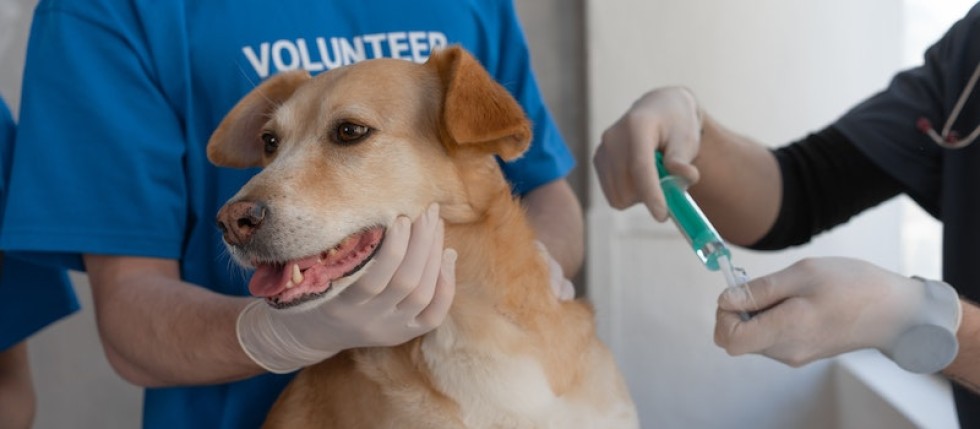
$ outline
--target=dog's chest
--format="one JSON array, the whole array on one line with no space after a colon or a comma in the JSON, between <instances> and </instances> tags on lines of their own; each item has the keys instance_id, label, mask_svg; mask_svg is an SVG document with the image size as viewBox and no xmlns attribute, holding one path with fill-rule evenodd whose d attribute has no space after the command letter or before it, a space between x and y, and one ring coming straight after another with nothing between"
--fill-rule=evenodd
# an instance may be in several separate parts
<instances>
[{"instance_id":1,"label":"dog's chest","mask_svg":"<svg viewBox=\"0 0 980 429\"><path fill-rule=\"evenodd\" d=\"M551 409L558 401L551 389L543 369L535 360L521 356L503 356L495 354L492 350L483 350L460 343L466 340L458 338L450 329L439 329L423 341L422 349L437 387L459 404L464 422L470 427L538 427L532 422L545 410Z\"/></svg>"},{"instance_id":2,"label":"dog's chest","mask_svg":"<svg viewBox=\"0 0 980 429\"><path fill-rule=\"evenodd\" d=\"M495 349L468 345L450 328L445 325L426 337L421 347L437 387L459 405L462 419L468 428L567 428L571 427L592 428L626 427L610 422L589 404L573 398L557 396L552 389L544 369L538 361L528 356L507 354Z\"/></svg>"}]
</instances>

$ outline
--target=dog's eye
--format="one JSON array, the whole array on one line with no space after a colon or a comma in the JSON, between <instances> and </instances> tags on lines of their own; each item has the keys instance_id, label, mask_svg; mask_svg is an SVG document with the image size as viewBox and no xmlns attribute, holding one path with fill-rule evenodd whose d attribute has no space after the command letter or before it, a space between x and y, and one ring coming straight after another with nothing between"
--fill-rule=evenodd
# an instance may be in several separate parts
<instances>
[{"instance_id":1,"label":"dog's eye","mask_svg":"<svg viewBox=\"0 0 980 429\"><path fill-rule=\"evenodd\" d=\"M369 127L349 122L344 122L339 125L336 131L336 139L338 143L345 144L350 144L355 143L368 135L371 130Z\"/></svg>"},{"instance_id":2,"label":"dog's eye","mask_svg":"<svg viewBox=\"0 0 980 429\"><path fill-rule=\"evenodd\" d=\"M269 132L265 132L260 136L264 143L264 150L266 154L271 154L275 153L278 148L279 144L279 138L274 134Z\"/></svg>"}]
</instances>

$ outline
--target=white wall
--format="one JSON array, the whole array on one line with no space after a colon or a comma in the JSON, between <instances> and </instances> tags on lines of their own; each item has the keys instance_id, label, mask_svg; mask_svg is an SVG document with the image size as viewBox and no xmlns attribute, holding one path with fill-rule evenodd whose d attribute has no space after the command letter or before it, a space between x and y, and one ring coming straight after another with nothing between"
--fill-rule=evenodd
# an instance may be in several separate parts
<instances>
[{"instance_id":1,"label":"white wall","mask_svg":"<svg viewBox=\"0 0 980 429\"><path fill-rule=\"evenodd\" d=\"M29 25L29 19L30 13L36 3L36 0L0 0L0 93L15 115L20 97L20 85L26 41Z\"/></svg>"},{"instance_id":2,"label":"white wall","mask_svg":"<svg viewBox=\"0 0 980 429\"><path fill-rule=\"evenodd\" d=\"M601 131L619 117L637 96L657 86L683 84L693 89L705 109L729 127L773 146L786 143L825 126L859 100L884 86L903 61L903 4L902 0L745 1L589 0L587 8L591 142L598 142ZM712 340L716 297L725 285L721 276L704 269L671 224L656 224L641 208L615 213L597 196L589 210L589 286L601 323L601 331L623 365L645 427L690 428L823 428L839 426L831 360L793 369L757 356L730 358ZM735 250L734 261L756 276L775 271L806 255L855 256L902 273L901 204L895 201L876 208L806 246L774 255ZM601 195L593 178L591 192ZM887 427L891 420L881 419L879 427ZM876 355L881 365L894 365Z\"/></svg>"}]
</instances>

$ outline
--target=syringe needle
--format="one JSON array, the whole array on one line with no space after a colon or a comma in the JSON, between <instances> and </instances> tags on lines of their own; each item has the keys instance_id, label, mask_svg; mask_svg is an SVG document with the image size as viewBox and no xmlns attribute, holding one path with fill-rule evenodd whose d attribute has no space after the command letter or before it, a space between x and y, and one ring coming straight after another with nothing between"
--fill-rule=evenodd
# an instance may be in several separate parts
<instances>
[{"instance_id":1,"label":"syringe needle","mask_svg":"<svg viewBox=\"0 0 980 429\"><path fill-rule=\"evenodd\" d=\"M744 270L741 269L732 265L728 257L718 258L719 267L725 278L727 286L730 288L737 288L748 281L748 277ZM739 311L739 316L742 321L746 321L750 319L751 315L745 311Z\"/></svg>"}]
</instances>

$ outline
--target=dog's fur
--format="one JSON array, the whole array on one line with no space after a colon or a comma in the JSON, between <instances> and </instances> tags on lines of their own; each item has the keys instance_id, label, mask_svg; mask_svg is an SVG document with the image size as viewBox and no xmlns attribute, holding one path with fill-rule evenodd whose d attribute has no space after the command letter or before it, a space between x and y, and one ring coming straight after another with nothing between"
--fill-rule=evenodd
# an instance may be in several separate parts
<instances>
[{"instance_id":1,"label":"dog's fur","mask_svg":"<svg viewBox=\"0 0 980 429\"><path fill-rule=\"evenodd\" d=\"M272 77L243 98L221 123L208 145L208 158L220 166L265 167L228 202L261 201L269 212L253 247L232 249L240 263L260 259L283 261L322 251L367 226L392 224L397 215L417 216L435 201L446 224L445 245L458 251L456 295L449 316L439 328L398 347L352 349L302 371L282 394L268 416L265 427L376 428L638 428L634 406L612 356L596 337L592 311L583 301L558 301L550 288L548 266L534 243L534 234L493 157L518 158L529 145L530 127L517 102L462 48L451 47L433 54L425 65L381 58L341 68L311 78L305 72L290 72ZM372 128L371 135L355 144L339 145L334 136L337 124L347 121ZM278 150L272 155L263 152L262 132L273 129L282 139ZM319 299L329 299L341 290L333 290Z\"/></svg>"}]
</instances>

